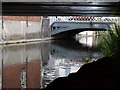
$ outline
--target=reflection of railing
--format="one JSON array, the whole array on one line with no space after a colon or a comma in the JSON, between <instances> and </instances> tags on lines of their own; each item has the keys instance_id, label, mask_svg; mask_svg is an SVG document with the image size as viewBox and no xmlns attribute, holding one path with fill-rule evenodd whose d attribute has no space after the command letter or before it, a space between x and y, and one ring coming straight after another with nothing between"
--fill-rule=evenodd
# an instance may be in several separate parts
<instances>
[{"instance_id":1,"label":"reflection of railing","mask_svg":"<svg viewBox=\"0 0 120 90\"><path fill-rule=\"evenodd\" d=\"M22 88L26 88L27 87L26 84L26 79L27 81L26 74L26 69L24 67L21 72L20 81L21 79L21 86Z\"/></svg>"}]
</instances>

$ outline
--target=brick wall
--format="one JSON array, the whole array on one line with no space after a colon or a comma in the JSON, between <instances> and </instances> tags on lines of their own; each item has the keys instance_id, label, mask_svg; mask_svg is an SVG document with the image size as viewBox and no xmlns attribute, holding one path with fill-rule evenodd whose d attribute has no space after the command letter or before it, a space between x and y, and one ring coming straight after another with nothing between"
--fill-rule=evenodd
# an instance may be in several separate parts
<instances>
[{"instance_id":1,"label":"brick wall","mask_svg":"<svg viewBox=\"0 0 120 90\"><path fill-rule=\"evenodd\" d=\"M3 16L4 21L5 20L9 20L22 21L27 21L25 20L37 22L41 21L41 16L26 16L28 17L24 16Z\"/></svg>"}]
</instances>

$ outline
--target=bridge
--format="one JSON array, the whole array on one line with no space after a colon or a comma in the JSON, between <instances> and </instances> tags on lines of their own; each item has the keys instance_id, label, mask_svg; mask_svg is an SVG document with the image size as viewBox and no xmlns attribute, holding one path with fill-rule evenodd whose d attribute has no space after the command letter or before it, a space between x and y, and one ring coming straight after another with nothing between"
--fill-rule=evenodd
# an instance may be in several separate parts
<instances>
[{"instance_id":1,"label":"bridge","mask_svg":"<svg viewBox=\"0 0 120 90\"><path fill-rule=\"evenodd\" d=\"M106 21L102 19L98 21L96 21L96 19L89 17L91 18L87 18L85 19L84 17L84 20L79 20L82 18L80 17L76 19L76 20L72 18L72 20L69 16L69 18L67 17L65 18L60 18L55 21L53 21L53 23L51 25L51 36L54 38L69 38L73 37L80 32L85 31L102 31L108 29L110 26L111 25L115 23L115 20L106 19ZM60 20L62 19L63 19L64 20Z\"/></svg>"},{"instance_id":2,"label":"bridge","mask_svg":"<svg viewBox=\"0 0 120 90\"><path fill-rule=\"evenodd\" d=\"M118 2L106 2L103 0L105 2L101 2L102 1L98 2L93 2L93 0L85 0L86 1L88 1L90 2L80 2L81 0L77 0L77 1L79 2L75 2L76 0L59 0L56 1L58 2L54 2L57 0L53 0L51 0L53 2L50 2L50 0L48 0L49 1L43 0L40 2L41 1L39 0L36 1L40 1L39 2L35 2L36 0L35 0L31 2L25 2L27 0L21 0L24 1L24 2L18 2L20 1L16 2L17 1L13 2L10 2L10 0L6 0L7 1L9 2L4 2L0 3L1 4L0 7L2 6L1 11L3 16L21 16L19 15L24 16L68 16L73 15L78 16L76 15L85 16L83 15L88 16L120 16L120 7L119 9L120 5L120 1L119 3L118 0L116 1ZM4 1L5 1L5 0L1 0ZM83 0L81 1L85 1L84 0ZM68 2L71 1L73 2ZM115 1L117 0L113 0ZM43 1L45 2L42 2Z\"/></svg>"}]
</instances>

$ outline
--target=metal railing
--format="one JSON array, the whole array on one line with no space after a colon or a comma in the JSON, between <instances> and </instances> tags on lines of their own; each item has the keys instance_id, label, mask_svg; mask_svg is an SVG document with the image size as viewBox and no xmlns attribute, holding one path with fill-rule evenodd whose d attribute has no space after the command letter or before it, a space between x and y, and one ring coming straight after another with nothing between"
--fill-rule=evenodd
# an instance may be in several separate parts
<instances>
[{"instance_id":1,"label":"metal railing","mask_svg":"<svg viewBox=\"0 0 120 90\"><path fill-rule=\"evenodd\" d=\"M79 16L57 16L59 17L55 16L52 16L47 18L51 19L50 20L50 25L55 22L118 22L119 21L118 17L85 17L81 16L83 17Z\"/></svg>"}]
</instances>

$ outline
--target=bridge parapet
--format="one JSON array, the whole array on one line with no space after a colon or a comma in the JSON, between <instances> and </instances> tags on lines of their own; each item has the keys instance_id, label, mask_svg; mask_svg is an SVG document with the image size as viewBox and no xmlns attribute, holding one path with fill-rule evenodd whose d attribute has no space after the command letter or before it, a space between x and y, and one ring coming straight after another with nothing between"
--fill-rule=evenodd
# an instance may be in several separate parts
<instances>
[{"instance_id":1,"label":"bridge parapet","mask_svg":"<svg viewBox=\"0 0 120 90\"><path fill-rule=\"evenodd\" d=\"M55 22L111 22L115 23L119 21L119 18L117 17L91 17L77 16L55 16L57 17L53 16L48 18L50 19L50 25Z\"/></svg>"}]
</instances>

